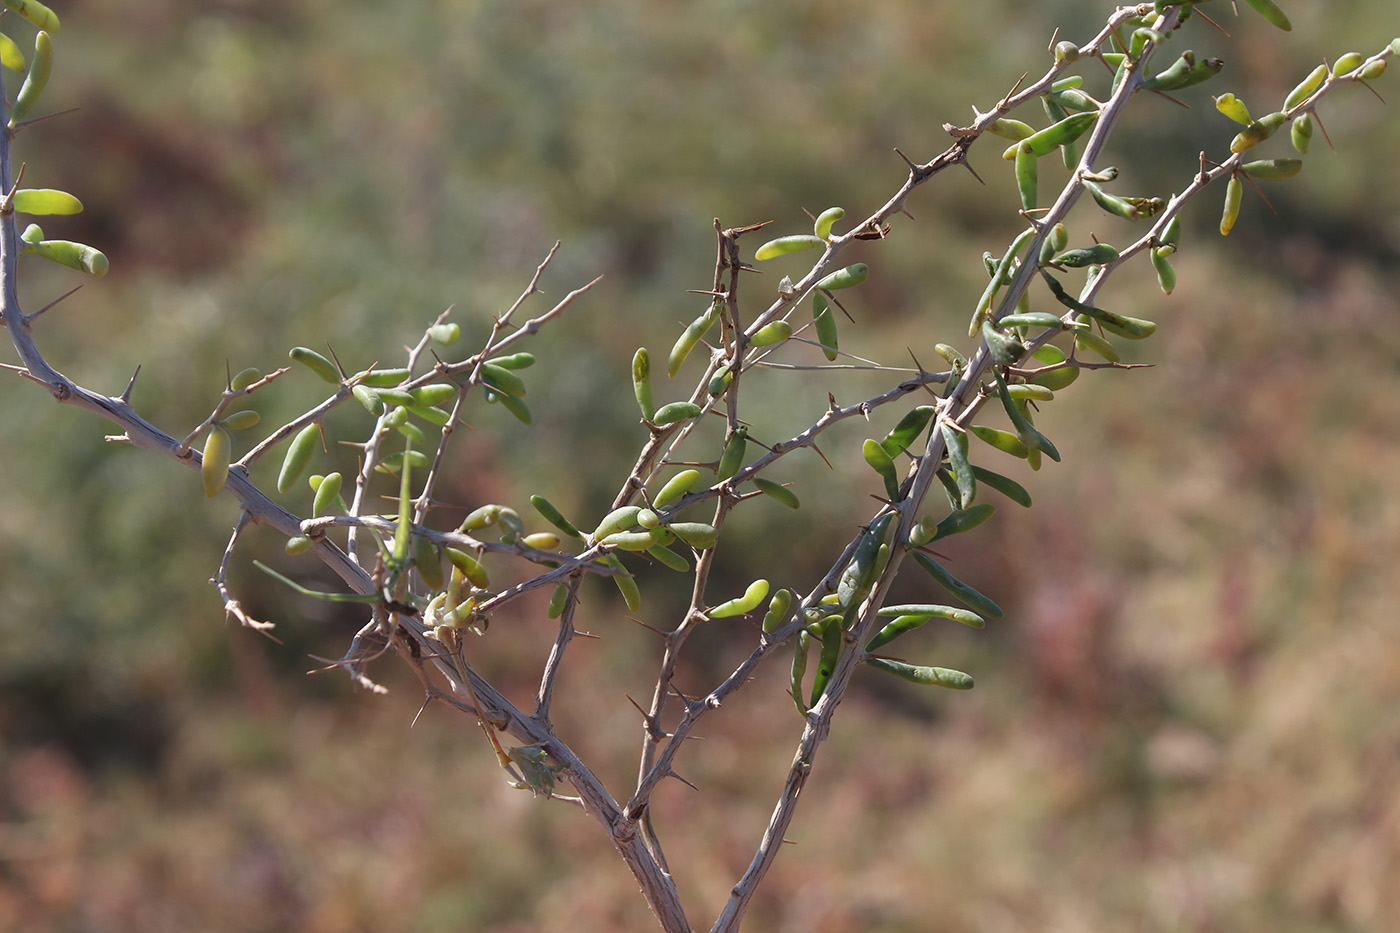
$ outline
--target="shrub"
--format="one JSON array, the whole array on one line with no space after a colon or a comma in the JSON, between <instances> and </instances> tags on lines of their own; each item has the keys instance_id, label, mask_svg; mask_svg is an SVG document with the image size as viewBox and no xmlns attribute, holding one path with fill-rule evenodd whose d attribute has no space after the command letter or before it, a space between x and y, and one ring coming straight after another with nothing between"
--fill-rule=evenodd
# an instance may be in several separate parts
<instances>
[{"instance_id":1,"label":"shrub","mask_svg":"<svg viewBox=\"0 0 1400 933\"><path fill-rule=\"evenodd\" d=\"M906 176L882 206L858 220L835 206L811 218L811 227L715 224L716 261L693 322L632 355L630 382L645 436L610 501L568 515L539 493L522 502L454 501L446 491L449 464L460 462L465 411L481 402L531 425L531 387L562 374L537 372L531 341L583 306L597 279L536 310L539 279L555 255L552 249L516 301L497 315L487 337L465 353L453 349L463 333L449 310L433 320L406 354L351 363L309 347L292 347L288 365L270 372L233 365L205 417L178 437L162 432L133 409L131 384L116 398L87 389L53 367L39 349L50 305L24 313L15 287L22 257L33 255L100 278L110 264L96 247L48 237L36 223L20 232L14 216L73 214L82 204L68 192L7 184L0 249L4 317L26 375L56 398L115 422L121 440L198 470L207 497L232 496L241 511L213 581L229 616L259 631L273 627L247 610L229 576L248 528L264 524L286 536L288 554L322 562L344 582L344 592L317 591L257 561L267 574L309 599L361 605L366 619L336 667L376 692L370 668L392 651L413 670L427 698L473 716L513 785L534 795L577 804L607 832L665 930L691 928L650 816L655 788L674 777L697 727L777 659L790 670L790 698L803 724L792 765L749 868L737 882L713 929L735 929L776 856L835 713L855 677L885 677L961 690L973 687L971 674L932 664L911 632L952 621L979 629L1003 614L995 599L956 577L938 542L973 530L1010 506L1030 507L1028 489L988 465L1008 456L1037 469L1062 454L1035 423L1039 410L1089 371L1132 368L1124 342L1151 338L1157 324L1129 314L1141 283L1106 292L1120 268L1149 266L1162 293L1174 291L1183 207L1212 187L1224 189L1220 234L1229 235L1250 191L1298 181L1322 101L1341 87L1379 79L1400 40L1371 55L1351 53L1310 70L1277 108L1254 114L1232 93L1215 99L1233 139L1211 141L1174 195L1130 188L1101 156L1132 107L1171 119L1170 99L1202 99L1204 84L1219 85L1223 62L1178 49L1177 34L1205 17L1192 3L1117 8L1093 37L1055 42L1042 74L1020 81L966 126L945 125L953 144L927 161L905 156ZM981 256L988 282L970 317L965 351L934 339L872 362L849 354L842 339L879 277L879 245L904 233L909 196L946 172L975 171L969 153L988 133L1010 144L980 169L1013 175L1023 229L1002 251ZM585 587L615 586L630 614L659 635L655 684L641 711L640 778L622 801L552 727ZM869 468L870 515L817 579L799 579L782 565L762 567L741 589L714 585L717 554L746 545L726 532L734 515L765 513L754 533L790 547L777 517L802 506L803 489L775 478L797 450ZM545 594L557 631L530 710L514 702L474 662L481 639L512 638L491 620ZM10 180L10 142L41 122L30 118L48 82L57 18L36 2L5 3L39 29L29 60L11 42L4 64L25 73L0 150L0 173ZM701 633L721 627L748 641L749 654L699 694L681 690L676 672ZM796 369L819 374L801 393L830 401L815 420L776 410L764 381ZM311 375L326 387L304 410L244 446L273 399L312 384ZM855 365L886 379L878 394L838 404L836 378ZM558 464L568 478L594 451L557 451L550 437L537 439L529 465ZM863 418L872 428L857 450L826 444L833 426ZM895 577L907 566L925 577L919 602L890 603ZM1249 1L1273 25L1289 29L1287 18L1268 0ZM253 475L265 456L281 457L275 480ZM752 273L771 264L786 272L774 288ZM1104 222L1124 237L1111 244L1095 235ZM382 515L374 505L385 492L396 506ZM1061 161L1067 178L1047 185ZM597 627L624 622L599 615Z\"/></svg>"}]
</instances>

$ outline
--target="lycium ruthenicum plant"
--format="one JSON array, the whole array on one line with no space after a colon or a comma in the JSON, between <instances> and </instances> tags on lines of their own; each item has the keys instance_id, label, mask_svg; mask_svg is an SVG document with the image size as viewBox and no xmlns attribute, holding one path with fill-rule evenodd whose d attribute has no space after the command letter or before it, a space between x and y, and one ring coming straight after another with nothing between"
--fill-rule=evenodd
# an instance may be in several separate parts
<instances>
[{"instance_id":1,"label":"lycium ruthenicum plant","mask_svg":"<svg viewBox=\"0 0 1400 933\"><path fill-rule=\"evenodd\" d=\"M973 686L969 674L923 663L928 650L905 635L937 619L978 627L1003 614L993 599L960 582L941 562L936 543L986 522L1004 500L1029 508L1029 492L987 466L1002 456L1022 457L1035 469L1061 453L1034 425L1034 413L1087 370L1124 367L1113 341L1150 338L1156 324L1100 306L1100 294L1119 267L1145 252L1163 292L1173 291L1182 207L1215 181L1226 181L1221 234L1233 228L1246 188L1293 177L1302 169L1322 100L1339 87L1380 78L1400 39L1371 56L1351 52L1311 70L1277 108L1257 117L1231 92L1214 98L1219 112L1242 127L1229 143L1214 136L1175 195L1124 192L1099 156L1128 106L1160 106L1175 94L1198 101L1224 63L1177 50L1181 27L1207 19L1199 4L1161 2L1116 8L1096 36L1052 43L1052 62L1039 78L1021 81L966 127L945 126L955 142L931 161L907 160L907 178L883 206L841 231L845 210L832 207L815 218L811 232L787 232L746 252L761 224L726 228L717 222L718 256L702 313L673 341L662 378L645 346L632 357L631 379L647 438L614 498L586 515L566 516L540 495L526 503L443 503L436 496L466 403L476 394L529 425L527 341L586 294L590 282L534 318L520 320L549 257L474 353L451 355L460 327L440 315L397 367L350 366L305 347L292 348L289 359L326 382L326 397L235 457L234 437L259 425L254 396L281 391L288 366L269 373L250 367L228 376L204 421L175 437L142 420L128 400L87 390L48 365L33 339L38 311L22 312L15 289L21 256L36 255L101 277L108 260L92 246L48 238L32 223L20 234L16 214L64 214L82 210L77 198L62 191L20 188L10 149L48 83L58 18L38 2L2 0L9 10L38 27L31 56L0 35L0 63L24 76L0 148L0 269L4 320L27 376L61 401L95 411L121 427L121 439L198 467L206 495L233 494L242 510L214 579L228 614L258 629L227 584L228 568L249 523L269 524L287 535L287 553L312 555L337 571L349 593L314 593L270 569L267 573L310 597L363 604L368 618L339 663L361 685L378 690L365 668L392 649L413 668L426 695L475 717L515 787L579 805L605 829L667 931L691 929L649 815L654 789L677 772L681 750L700 722L774 658L791 659L791 697L804 723L792 767L753 858L712 927L733 931L776 854L835 711L857 670L961 690ZM930 336L911 369L880 367L897 375L887 391L851 405L831 404L817 420L759 437L744 418L745 374L783 359L816 365L841 358L837 321L872 271L838 261L851 242L899 236L894 220L914 190L949 168L968 167L973 146L988 132L1011 141L1001 155L1016 179L1024 228L1000 255L983 254L989 283L971 313L969 354ZM652 696L642 711L639 779L622 800L555 733L550 716L586 580L606 576L634 614L642 611L643 593L632 572L650 562L670 568L691 597L677 617L645 619L663 635ZM824 458L865 459L880 503L819 580L789 580L777 565L739 594L708 592L713 562L734 509L799 508L799 492L762 474L794 450L812 448L834 423L860 416L881 427L859 450L818 450ZM494 612L543 587L558 631L531 711L518 708L472 667L475 639L510 636L487 630ZM753 651L700 697L683 694L672 679L691 633L743 616ZM926 604L885 605L890 585L908 558L933 579ZM347 402L366 411L350 457L323 435L326 414ZM755 265L806 250L817 256L805 273L782 278L774 295L748 275ZM1138 238L1115 247L1092 234L1099 211L1140 223ZM275 499L249 479L253 464L283 447ZM1040 166L1058 156L1070 177L1056 192L1042 190ZM1286 125L1295 155L1260 155L1255 149ZM469 513L453 528L432 527L430 508L452 505ZM673 386L684 371L695 377L688 394L658 405L658 385ZM528 568L520 583L493 586L492 571L507 564ZM1292 28L1272 0L1248 0L1272 25ZM385 490L397 493L397 508L380 515L371 506ZM340 470L302 478L317 458Z\"/></svg>"}]
</instances>

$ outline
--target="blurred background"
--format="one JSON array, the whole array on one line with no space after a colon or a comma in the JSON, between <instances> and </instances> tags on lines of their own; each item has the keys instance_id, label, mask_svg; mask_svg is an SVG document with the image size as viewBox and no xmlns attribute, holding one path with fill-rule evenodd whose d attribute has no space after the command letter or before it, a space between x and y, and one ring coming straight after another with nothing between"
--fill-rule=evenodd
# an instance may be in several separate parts
<instances>
[{"instance_id":1,"label":"blurred background","mask_svg":"<svg viewBox=\"0 0 1400 933\"><path fill-rule=\"evenodd\" d=\"M980 462L1021 479L1037 500L948 545L955 572L999 600L1007 617L982 631L929 627L899 643L906 657L972 672L978 688L955 694L862 674L818 759L793 831L746 924L752 930L1381 930L1400 916L1400 585L1400 327L1400 188L1393 182L1400 118L1359 86L1328 99L1305 172L1265 186L1275 214L1251 193L1230 239L1217 236L1219 191L1188 208L1176 292L1163 299L1147 268L1124 268L1101 298L1106 307L1160 322L1155 339L1124 351L1154 368L1086 374L1037 419L1065 457L1034 474L983 448ZM74 190L87 210L44 223L46 234L99 245L113 270L37 322L37 341L53 364L83 384L117 395L140 363L134 404L154 424L182 436L214 405L227 367L275 369L291 345L333 346L350 367L388 363L449 305L470 353L557 239L564 242L527 310L536 313L601 272L606 279L532 344L532 428L479 404L444 491L466 506L544 494L583 524L602 515L642 438L627 378L638 342L662 359L712 279L714 219L800 233L828 205L868 215L905 177L893 147L927 160L949 144L940 127L991 106L1023 72L1045 68L1049 35L1087 40L1109 9L1084 2L648 3L458 2L67 2L44 110L81 109L20 136L26 184ZM234 587L252 613L279 622L275 641L224 622L211 577L237 513L229 496L207 502L192 470L102 439L108 426L16 378L0 380L0 445L9 452L0 510L0 928L66 931L595 931L655 927L634 883L590 818L508 788L474 721L420 705L416 685L392 659L372 671L392 692L375 698L336 673L306 676L314 655L339 657L360 616L287 594L250 569L258 556L309 582L332 580L255 528L235 564ZM974 147L972 166L920 189L886 243L858 249L873 275L851 298L842 348L899 366L961 336L984 279L981 251L1001 252L1018 228L1012 171L991 139ZM756 846L802 725L774 668L713 716L679 770L701 790L666 785L652 808L696 927L707 928ZM858 450L899 416L834 430L817 458L788 457L774 474L804 497L803 509L741 508L711 591L722 600L758 573L805 592L868 513L878 482ZM1262 115L1322 58L1378 49L1400 31L1391 2L1288 2L1292 34L1216 2L1207 9L1235 38L1196 23L1173 43L1229 62L1209 92L1234 91ZM560 734L626 796L642 732L626 696L648 697L659 645L596 583L582 624L602 638L575 642L556 711ZM1186 111L1163 99L1140 101L1104 161L1123 168L1115 191L1164 194L1184 186L1202 151L1222 153L1236 129L1194 90ZM553 630L538 608L495 623L473 657L521 703L530 697ZM755 436L778 440L825 409L826 383L810 372L756 377ZM702 692L752 648L755 632L737 626L704 632L679 680ZM296 371L255 399L269 426L321 399L315 378ZM75 272L24 264L20 297L31 310L77 282ZM661 571L643 577L643 621L664 626L682 600ZM1076 228L1122 243L1134 234L1088 205ZM796 259L746 280L754 314ZM889 383L852 373L831 389L847 405ZM934 588L911 575L898 596L925 600ZM334 423L351 438L365 416L345 409ZM320 453L316 472L354 465ZM1064 176L1045 159L1042 190ZM26 49L33 30L6 21ZM1394 97L1395 68L1375 88ZM309 490L286 497L304 514Z\"/></svg>"}]
</instances>

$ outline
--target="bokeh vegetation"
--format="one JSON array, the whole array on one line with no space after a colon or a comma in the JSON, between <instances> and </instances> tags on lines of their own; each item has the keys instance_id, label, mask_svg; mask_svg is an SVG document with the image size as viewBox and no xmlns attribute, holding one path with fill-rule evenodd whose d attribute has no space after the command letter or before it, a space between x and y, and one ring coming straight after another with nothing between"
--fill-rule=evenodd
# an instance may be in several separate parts
<instances>
[{"instance_id":1,"label":"bokeh vegetation","mask_svg":"<svg viewBox=\"0 0 1400 933\"><path fill-rule=\"evenodd\" d=\"M1300 179L1268 188L1277 216L1252 199L1228 242L1217 238L1214 196L1190 210L1175 295L1138 310L1161 328L1139 353L1154 369L1088 374L1041 417L1066 460L1024 477L1037 508L999 517L954 549L959 568L1009 610L986 632L929 634L940 661L977 675L971 695L859 682L804 794L804 811L748 922L753 929L1361 930L1399 915L1400 628L1396 623L1400 396L1400 192L1392 178L1400 120L1360 90L1330 97L1321 113L1339 153L1317 144ZM544 369L528 431L494 408L469 412L478 434L452 488L464 503L546 494L572 514L599 514L639 433L626 372L639 341L661 351L702 305L714 258L711 218L803 228L802 207L873 208L903 177L891 146L925 159L947 144L940 126L988 105L1042 58L1054 26L1075 37L1103 18L1091 3L827 2L653 4L261 2L123 4L94 0L69 9L46 106L82 109L22 138L45 183L78 190L88 209L46 232L101 245L114 270L40 321L40 343L65 372L116 394L141 363L134 402L153 423L180 434L209 411L228 363L273 368L292 344L324 344L361 366L409 340L451 303L470 342L517 293L556 237L565 242L543 285L552 299L603 271L604 284L534 347ZM288 597L243 567L237 583L254 614L280 620L276 642L222 624L210 577L234 516L230 502L206 502L194 473L102 439L102 426L16 379L0 382L0 439L10 464L0 512L0 927L65 930L649 929L650 914L590 820L509 789L471 721L431 709L410 729L418 693L391 663L376 671L395 691L387 700L355 692L342 675L303 676L312 655L339 656L358 616ZM875 272L843 337L856 352L958 341L984 276L978 256L1010 238L1016 197L1008 166L978 146L972 175L949 175L911 202L917 219L867 258ZM777 679L759 683L714 719L684 772L702 791L668 785L655 802L685 896L718 905L748 858L789 760L798 723ZM1293 34L1211 12L1238 36L1199 39L1229 64L1212 90L1275 102L1316 62L1400 33L1390 3L1292 3ZM645 692L651 636L621 624L602 587L594 590L597 642L576 657L558 730L623 783L641 731L624 694ZM859 519L870 478L851 427L851 455L797 477L805 508L731 559L737 593L747 563L783 556L794 576L809 576ZM1140 108L1110 158L1146 187L1181 187L1203 146L1223 147L1235 129L1208 106L1179 112L1165 101ZM526 692L553 630L522 616L507 638L483 640L490 673ZM43 303L68 281L61 270L25 269L26 302ZM694 672L697 684L743 650L716 633ZM798 378L770 380L774 406L810 405Z\"/></svg>"}]
</instances>

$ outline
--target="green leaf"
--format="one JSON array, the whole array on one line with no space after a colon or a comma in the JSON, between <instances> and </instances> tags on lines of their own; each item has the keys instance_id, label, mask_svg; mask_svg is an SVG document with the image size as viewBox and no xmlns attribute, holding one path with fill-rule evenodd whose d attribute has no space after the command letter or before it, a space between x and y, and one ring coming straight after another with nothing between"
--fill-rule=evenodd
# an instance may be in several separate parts
<instances>
[{"instance_id":1,"label":"green leaf","mask_svg":"<svg viewBox=\"0 0 1400 933\"><path fill-rule=\"evenodd\" d=\"M758 248L755 254L756 261L765 261L790 252L825 248L826 242L822 237L807 235L793 235L779 238L769 241Z\"/></svg>"},{"instance_id":2,"label":"green leaf","mask_svg":"<svg viewBox=\"0 0 1400 933\"><path fill-rule=\"evenodd\" d=\"M412 512L410 476L412 472L411 443L406 443L400 480L399 511L393 550L393 558L396 566L405 566L409 557Z\"/></svg>"},{"instance_id":3,"label":"green leaf","mask_svg":"<svg viewBox=\"0 0 1400 933\"><path fill-rule=\"evenodd\" d=\"M863 534L850 561L844 569L838 581L837 594L837 604L844 609L853 608L867 594L877 575L879 552L893 518L893 512L887 512L878 518Z\"/></svg>"},{"instance_id":4,"label":"green leaf","mask_svg":"<svg viewBox=\"0 0 1400 933\"><path fill-rule=\"evenodd\" d=\"M940 585L970 608L982 615L993 618L1002 618L1004 614L1002 610L995 602L978 591L957 579L939 564L925 553L916 550L912 552L914 558Z\"/></svg>"},{"instance_id":5,"label":"green leaf","mask_svg":"<svg viewBox=\"0 0 1400 933\"><path fill-rule=\"evenodd\" d=\"M1120 355L1108 340L1088 329L1081 329L1076 333L1075 340L1076 348L1080 350L1089 350L1099 355L1110 362L1120 362Z\"/></svg>"},{"instance_id":6,"label":"green leaf","mask_svg":"<svg viewBox=\"0 0 1400 933\"><path fill-rule=\"evenodd\" d=\"M556 785L555 773L564 769L562 765L550 765L547 761L547 753L538 744L507 749L507 754L518 770L522 779L516 786L520 789L530 789L534 795L542 795L547 798L552 797Z\"/></svg>"},{"instance_id":7,"label":"green leaf","mask_svg":"<svg viewBox=\"0 0 1400 933\"><path fill-rule=\"evenodd\" d=\"M1328 69L1325 63L1315 67L1312 72L1289 93L1284 102L1284 110L1291 110L1314 92L1326 78Z\"/></svg>"},{"instance_id":8,"label":"green leaf","mask_svg":"<svg viewBox=\"0 0 1400 933\"><path fill-rule=\"evenodd\" d=\"M61 25L58 16L45 5L34 0L3 0L4 6L41 29L53 33L59 31Z\"/></svg>"},{"instance_id":9,"label":"green leaf","mask_svg":"<svg viewBox=\"0 0 1400 933\"><path fill-rule=\"evenodd\" d=\"M341 381L339 371L332 361L310 348L297 346L291 349L288 355L291 360L302 365L318 376L328 384L339 385Z\"/></svg>"},{"instance_id":10,"label":"green leaf","mask_svg":"<svg viewBox=\"0 0 1400 933\"><path fill-rule=\"evenodd\" d=\"M761 578L752 582L741 596L731 599L712 608L705 614L712 619L719 619L747 614L757 608L763 599L767 597L770 586L768 580Z\"/></svg>"},{"instance_id":11,"label":"green leaf","mask_svg":"<svg viewBox=\"0 0 1400 933\"><path fill-rule=\"evenodd\" d=\"M966 433L954 430L946 421L939 424L948 455L950 468L957 484L961 506L965 509L972 503L976 495L976 478L968 459L969 442Z\"/></svg>"},{"instance_id":12,"label":"green leaf","mask_svg":"<svg viewBox=\"0 0 1400 933\"><path fill-rule=\"evenodd\" d=\"M810 648L810 636L806 630L800 632L798 636L794 641L794 657L791 665L790 676L790 692L800 714L806 716L809 708L806 703L802 683L806 670Z\"/></svg>"},{"instance_id":13,"label":"green leaf","mask_svg":"<svg viewBox=\"0 0 1400 933\"><path fill-rule=\"evenodd\" d=\"M1292 31L1292 25L1289 19L1273 0L1246 0L1246 2L1270 23L1283 31Z\"/></svg>"},{"instance_id":14,"label":"green leaf","mask_svg":"<svg viewBox=\"0 0 1400 933\"><path fill-rule=\"evenodd\" d=\"M818 667L814 675L811 691L811 704L815 705L824 693L839 658L843 640L843 626L834 619L827 621L821 636L821 646L818 656Z\"/></svg>"},{"instance_id":15,"label":"green leaf","mask_svg":"<svg viewBox=\"0 0 1400 933\"><path fill-rule=\"evenodd\" d=\"M23 54L17 44L6 35L0 33L0 64L18 73L26 72L28 66Z\"/></svg>"},{"instance_id":16,"label":"green leaf","mask_svg":"<svg viewBox=\"0 0 1400 933\"><path fill-rule=\"evenodd\" d=\"M1023 211L1034 211L1037 202L1038 162L1034 151L1029 144L1024 143L1016 148L1015 163L1015 176Z\"/></svg>"},{"instance_id":17,"label":"green leaf","mask_svg":"<svg viewBox=\"0 0 1400 933\"><path fill-rule=\"evenodd\" d=\"M822 347L823 353L829 361L833 361L837 358L838 334L834 315L831 310L829 300L819 293L813 295L812 310L815 329L818 340Z\"/></svg>"},{"instance_id":18,"label":"green leaf","mask_svg":"<svg viewBox=\"0 0 1400 933\"><path fill-rule=\"evenodd\" d=\"M833 207L822 212L817 218L814 224L814 232L817 237L823 239L828 238L834 223L844 218L845 212L843 208Z\"/></svg>"},{"instance_id":19,"label":"green leaf","mask_svg":"<svg viewBox=\"0 0 1400 933\"><path fill-rule=\"evenodd\" d=\"M537 495L531 495L530 500L532 505L540 515L561 531L572 537L579 538L583 537L582 533L545 497Z\"/></svg>"},{"instance_id":20,"label":"green leaf","mask_svg":"<svg viewBox=\"0 0 1400 933\"><path fill-rule=\"evenodd\" d=\"M748 427L740 424L729 436L717 464L717 477L721 480L729 479L736 474L742 465L746 450Z\"/></svg>"},{"instance_id":21,"label":"green leaf","mask_svg":"<svg viewBox=\"0 0 1400 933\"><path fill-rule=\"evenodd\" d=\"M951 535L965 532L974 529L990 518L995 511L995 505L984 503L953 511L937 524L932 540L937 540Z\"/></svg>"},{"instance_id":22,"label":"green leaf","mask_svg":"<svg viewBox=\"0 0 1400 933\"><path fill-rule=\"evenodd\" d=\"M753 482L758 489L770 497L791 509L797 509L801 506L799 498L787 487L774 481L761 477L754 477Z\"/></svg>"},{"instance_id":23,"label":"green leaf","mask_svg":"<svg viewBox=\"0 0 1400 933\"><path fill-rule=\"evenodd\" d=\"M820 289L837 290L858 286L866 281L868 277L868 266L864 263L856 263L834 272L819 280L815 287Z\"/></svg>"},{"instance_id":24,"label":"green leaf","mask_svg":"<svg viewBox=\"0 0 1400 933\"><path fill-rule=\"evenodd\" d=\"M303 427L293 439L285 455L277 483L278 492L284 494L290 490L295 482L304 471L314 451L319 434L319 425L314 422Z\"/></svg>"},{"instance_id":25,"label":"green leaf","mask_svg":"<svg viewBox=\"0 0 1400 933\"><path fill-rule=\"evenodd\" d=\"M649 421L653 419L656 413L653 397L653 392L650 380L650 366L648 350L644 347L640 347L636 351L633 358L631 371L635 397L641 411L643 419Z\"/></svg>"},{"instance_id":26,"label":"green leaf","mask_svg":"<svg viewBox=\"0 0 1400 933\"><path fill-rule=\"evenodd\" d=\"M717 304L712 304L707 310L688 325L674 345L668 356L668 378L674 378L685 360L694 347L719 318Z\"/></svg>"},{"instance_id":27,"label":"green leaf","mask_svg":"<svg viewBox=\"0 0 1400 933\"><path fill-rule=\"evenodd\" d=\"M213 497L224 487L229 470L230 450L230 439L226 431L217 424L210 428L202 454L201 471L204 490L207 497Z\"/></svg>"},{"instance_id":28,"label":"green leaf","mask_svg":"<svg viewBox=\"0 0 1400 933\"><path fill-rule=\"evenodd\" d=\"M652 422L659 427L679 421L697 417L703 411L700 405L686 401L676 401L662 406L653 413Z\"/></svg>"},{"instance_id":29,"label":"green leaf","mask_svg":"<svg viewBox=\"0 0 1400 933\"><path fill-rule=\"evenodd\" d=\"M427 332L430 339L445 346L450 346L456 343L460 336L460 326L456 323L444 323L430 326Z\"/></svg>"},{"instance_id":30,"label":"green leaf","mask_svg":"<svg viewBox=\"0 0 1400 933\"><path fill-rule=\"evenodd\" d=\"M758 330L750 339L750 346L756 348L763 348L787 340L793 334L793 327L787 320L777 320L771 322Z\"/></svg>"},{"instance_id":31,"label":"green leaf","mask_svg":"<svg viewBox=\"0 0 1400 933\"><path fill-rule=\"evenodd\" d=\"M1027 416L1023 414L1011 398L1006 385L999 372L994 372L1000 397L1011 421L1017 430L1017 434L1028 450L1032 449L1041 451L1058 463L1061 458L1053 444L1031 424Z\"/></svg>"},{"instance_id":32,"label":"green leaf","mask_svg":"<svg viewBox=\"0 0 1400 933\"><path fill-rule=\"evenodd\" d=\"M685 495L694 487L700 476L699 471L692 469L686 469L675 475L664 484L653 499L654 506L659 509L668 507Z\"/></svg>"},{"instance_id":33,"label":"green leaf","mask_svg":"<svg viewBox=\"0 0 1400 933\"><path fill-rule=\"evenodd\" d=\"M1011 432L989 426L977 425L971 425L968 430L980 439L997 449L1023 459L1027 456L1028 449L1019 436Z\"/></svg>"},{"instance_id":34,"label":"green leaf","mask_svg":"<svg viewBox=\"0 0 1400 933\"><path fill-rule=\"evenodd\" d=\"M900 618L911 616L927 619L936 618L949 619L974 628L985 628L985 620L969 610L938 604L901 604L882 607L876 614L882 617L895 617Z\"/></svg>"},{"instance_id":35,"label":"green leaf","mask_svg":"<svg viewBox=\"0 0 1400 933\"><path fill-rule=\"evenodd\" d=\"M893 501L899 499L899 478L894 464L891 458L879 442L872 439L865 439L863 447L863 454L867 464L882 477L889 499Z\"/></svg>"},{"instance_id":36,"label":"green leaf","mask_svg":"<svg viewBox=\"0 0 1400 933\"><path fill-rule=\"evenodd\" d=\"M27 243L23 248L23 254L28 255L33 254L54 262L100 277L104 276L109 270L109 261L102 252L88 245L72 241L62 240L43 240L38 242Z\"/></svg>"},{"instance_id":37,"label":"green leaf","mask_svg":"<svg viewBox=\"0 0 1400 933\"><path fill-rule=\"evenodd\" d=\"M1014 160L1020 147L1025 146L1037 158L1047 155L1060 146L1075 141L1094 124L1098 116L1097 112L1072 114L1006 149L1002 157L1008 161Z\"/></svg>"},{"instance_id":38,"label":"green leaf","mask_svg":"<svg viewBox=\"0 0 1400 933\"><path fill-rule=\"evenodd\" d=\"M1032 503L1029 493L1022 485L1011 479L988 469L974 465L972 470L978 480L987 486L1001 493L1020 505L1029 508Z\"/></svg>"},{"instance_id":39,"label":"green leaf","mask_svg":"<svg viewBox=\"0 0 1400 933\"><path fill-rule=\"evenodd\" d=\"M1215 99L1217 110L1232 120L1246 126L1253 122L1253 118L1249 113L1247 106L1235 94L1226 92ZM1285 104L1286 108L1291 107L1291 104ZM1322 67L1325 74L1325 66Z\"/></svg>"},{"instance_id":40,"label":"green leaf","mask_svg":"<svg viewBox=\"0 0 1400 933\"><path fill-rule=\"evenodd\" d=\"M881 442L883 449L892 459L908 448L925 428L935 411L935 407L930 405L921 405L909 411L885 437Z\"/></svg>"},{"instance_id":41,"label":"green leaf","mask_svg":"<svg viewBox=\"0 0 1400 933\"><path fill-rule=\"evenodd\" d=\"M13 207L16 212L37 215L67 215L79 213L84 209L79 199L68 192L57 189L20 189L14 192Z\"/></svg>"},{"instance_id":42,"label":"green leaf","mask_svg":"<svg viewBox=\"0 0 1400 933\"><path fill-rule=\"evenodd\" d=\"M923 685L932 685L961 690L971 689L974 685L972 677L964 672L937 667L919 666L884 658L870 657L863 662L874 668L915 683Z\"/></svg>"},{"instance_id":43,"label":"green leaf","mask_svg":"<svg viewBox=\"0 0 1400 933\"><path fill-rule=\"evenodd\" d=\"M512 371L491 362L483 362L481 366L481 379L483 383L500 393L515 397L526 395L526 389L524 381Z\"/></svg>"},{"instance_id":44,"label":"green leaf","mask_svg":"<svg viewBox=\"0 0 1400 933\"><path fill-rule=\"evenodd\" d=\"M529 352L521 351L513 354L492 358L491 362L504 369L513 370L525 369L533 365L536 361L535 356Z\"/></svg>"},{"instance_id":45,"label":"green leaf","mask_svg":"<svg viewBox=\"0 0 1400 933\"><path fill-rule=\"evenodd\" d=\"M1301 171L1302 165L1302 160L1294 158L1275 158L1248 162L1241 165L1240 170L1257 178L1270 179L1285 179L1293 177Z\"/></svg>"}]
</instances>

